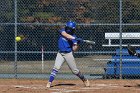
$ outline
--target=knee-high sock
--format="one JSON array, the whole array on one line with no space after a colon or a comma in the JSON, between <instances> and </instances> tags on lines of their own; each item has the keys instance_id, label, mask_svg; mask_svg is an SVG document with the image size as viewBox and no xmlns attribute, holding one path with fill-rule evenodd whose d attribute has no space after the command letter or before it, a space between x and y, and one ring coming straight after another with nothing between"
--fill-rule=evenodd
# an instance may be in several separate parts
<instances>
[{"instance_id":1,"label":"knee-high sock","mask_svg":"<svg viewBox=\"0 0 140 93\"><path fill-rule=\"evenodd\" d=\"M50 75L49 82L53 82L53 81L55 77L58 72L58 70L53 68L53 69Z\"/></svg>"},{"instance_id":2,"label":"knee-high sock","mask_svg":"<svg viewBox=\"0 0 140 93\"><path fill-rule=\"evenodd\" d=\"M75 74L83 81L87 80L86 79L83 74L82 75L80 71L78 74Z\"/></svg>"}]
</instances>

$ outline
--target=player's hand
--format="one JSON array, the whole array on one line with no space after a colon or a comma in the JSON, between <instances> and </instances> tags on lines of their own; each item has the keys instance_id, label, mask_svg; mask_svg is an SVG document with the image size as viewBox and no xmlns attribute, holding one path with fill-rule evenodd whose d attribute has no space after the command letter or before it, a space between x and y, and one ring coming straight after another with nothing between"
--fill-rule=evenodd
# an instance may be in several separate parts
<instances>
[{"instance_id":1,"label":"player's hand","mask_svg":"<svg viewBox=\"0 0 140 93\"><path fill-rule=\"evenodd\" d=\"M76 38L76 40L82 42L84 40L81 38Z\"/></svg>"},{"instance_id":2,"label":"player's hand","mask_svg":"<svg viewBox=\"0 0 140 93\"><path fill-rule=\"evenodd\" d=\"M77 44L81 44L83 41L83 39L81 38L76 38L77 42Z\"/></svg>"},{"instance_id":3,"label":"player's hand","mask_svg":"<svg viewBox=\"0 0 140 93\"><path fill-rule=\"evenodd\" d=\"M75 45L72 47L74 52L78 51L79 47L80 49L79 45Z\"/></svg>"}]
</instances>

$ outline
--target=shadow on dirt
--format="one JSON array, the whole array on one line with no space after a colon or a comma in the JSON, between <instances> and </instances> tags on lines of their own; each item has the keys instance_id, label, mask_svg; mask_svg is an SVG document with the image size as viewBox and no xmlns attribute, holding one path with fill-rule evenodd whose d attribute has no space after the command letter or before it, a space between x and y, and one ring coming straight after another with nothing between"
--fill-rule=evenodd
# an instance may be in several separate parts
<instances>
[{"instance_id":1,"label":"shadow on dirt","mask_svg":"<svg viewBox=\"0 0 140 93\"><path fill-rule=\"evenodd\" d=\"M66 83L68 84L57 84L51 87L60 86L75 86L77 84Z\"/></svg>"}]
</instances>

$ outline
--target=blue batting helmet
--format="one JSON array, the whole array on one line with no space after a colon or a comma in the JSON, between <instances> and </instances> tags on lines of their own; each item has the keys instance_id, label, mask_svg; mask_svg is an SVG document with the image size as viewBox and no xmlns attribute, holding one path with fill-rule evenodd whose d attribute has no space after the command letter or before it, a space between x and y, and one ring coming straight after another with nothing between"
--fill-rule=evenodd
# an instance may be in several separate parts
<instances>
[{"instance_id":1,"label":"blue batting helmet","mask_svg":"<svg viewBox=\"0 0 140 93\"><path fill-rule=\"evenodd\" d=\"M76 23L71 21L70 21L66 23L66 27L71 27L69 28L75 29L76 27Z\"/></svg>"}]
</instances>

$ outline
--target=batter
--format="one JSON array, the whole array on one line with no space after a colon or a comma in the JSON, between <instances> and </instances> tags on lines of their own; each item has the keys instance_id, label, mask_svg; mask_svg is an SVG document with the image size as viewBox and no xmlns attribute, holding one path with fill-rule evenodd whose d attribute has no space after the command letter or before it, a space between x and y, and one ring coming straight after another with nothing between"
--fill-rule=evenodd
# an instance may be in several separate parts
<instances>
[{"instance_id":1,"label":"batter","mask_svg":"<svg viewBox=\"0 0 140 93\"><path fill-rule=\"evenodd\" d=\"M64 28L60 30L59 31L60 34L58 42L58 46L59 50L57 54L54 66L50 75L50 76L49 80L47 84L47 88L50 88L53 81L56 75L64 62L67 62L68 66L72 72L74 74L78 76L83 82L87 87L90 86L88 79L85 78L83 74L82 75L76 65L74 55L73 57L73 52L77 51L79 47L78 44L79 44L83 41L82 40L81 38L77 38L74 32L75 32L76 24L75 22L69 21L68 23L67 21L65 28Z\"/></svg>"}]
</instances>

